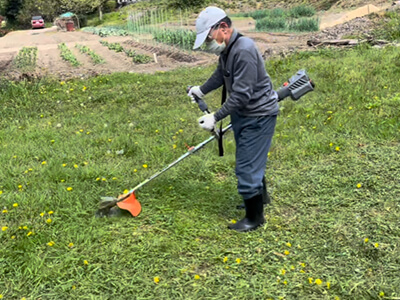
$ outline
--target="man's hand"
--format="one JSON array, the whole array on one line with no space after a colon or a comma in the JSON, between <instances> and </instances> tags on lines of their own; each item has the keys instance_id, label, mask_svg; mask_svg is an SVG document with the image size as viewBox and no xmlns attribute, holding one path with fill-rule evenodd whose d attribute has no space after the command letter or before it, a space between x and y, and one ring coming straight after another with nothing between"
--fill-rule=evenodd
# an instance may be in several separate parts
<instances>
[{"instance_id":1,"label":"man's hand","mask_svg":"<svg viewBox=\"0 0 400 300\"><path fill-rule=\"evenodd\" d=\"M214 113L210 113L212 114L207 114L203 116L198 119L199 126L204 129L209 131L213 131L215 127L216 121L214 115Z\"/></svg>"},{"instance_id":2,"label":"man's hand","mask_svg":"<svg viewBox=\"0 0 400 300\"><path fill-rule=\"evenodd\" d=\"M191 99L193 103L196 103L196 101L194 97L195 96L200 97L198 98L203 98L204 96L204 95L199 86L194 86L192 87L191 87L187 94Z\"/></svg>"}]
</instances>

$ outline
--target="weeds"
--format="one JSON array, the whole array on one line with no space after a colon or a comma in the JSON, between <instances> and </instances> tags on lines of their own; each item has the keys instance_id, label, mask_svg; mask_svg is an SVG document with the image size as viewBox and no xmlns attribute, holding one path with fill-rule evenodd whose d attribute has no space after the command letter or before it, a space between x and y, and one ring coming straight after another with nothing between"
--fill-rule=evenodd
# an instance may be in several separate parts
<instances>
[{"instance_id":1,"label":"weeds","mask_svg":"<svg viewBox=\"0 0 400 300\"><path fill-rule=\"evenodd\" d=\"M227 230L226 224L243 216L235 207L242 201L236 192L234 139L231 133L224 135L225 157L218 157L216 144L211 144L144 187L136 194L144 209L137 218L97 219L93 217L100 196L115 196L143 181L187 151L187 147L209 138L210 134L198 128L197 119L202 114L185 94L187 84L202 84L212 73L216 66L191 68L153 74L116 74L83 80L23 82L1 82L0 99L2 114L0 121L0 244L0 293L4 299L130 299L395 299L400 297L399 259L400 255L400 164L399 149L400 136L398 83L400 79L398 60L400 48L390 47L381 50L359 47L346 51L323 50L295 54L286 58L269 60L266 66L276 88L301 68L307 69L317 89L297 102L289 100L281 102L276 132L270 152L267 173L267 186L273 201L265 210L267 224L252 233L240 234ZM204 98L213 112L220 106L220 93L215 91Z\"/></svg>"}]
</instances>

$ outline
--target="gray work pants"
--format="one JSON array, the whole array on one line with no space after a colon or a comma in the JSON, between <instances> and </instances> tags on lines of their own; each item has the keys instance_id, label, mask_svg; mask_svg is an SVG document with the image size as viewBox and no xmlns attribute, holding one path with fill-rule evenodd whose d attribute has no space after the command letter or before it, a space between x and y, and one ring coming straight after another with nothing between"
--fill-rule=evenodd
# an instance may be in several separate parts
<instances>
[{"instance_id":1,"label":"gray work pants","mask_svg":"<svg viewBox=\"0 0 400 300\"><path fill-rule=\"evenodd\" d=\"M235 170L238 181L238 193L246 200L262 193L263 186L262 181L265 173L268 154L275 128L277 116L247 117L241 116L237 114L232 114L231 117L232 126L236 143L236 166Z\"/></svg>"}]
</instances>

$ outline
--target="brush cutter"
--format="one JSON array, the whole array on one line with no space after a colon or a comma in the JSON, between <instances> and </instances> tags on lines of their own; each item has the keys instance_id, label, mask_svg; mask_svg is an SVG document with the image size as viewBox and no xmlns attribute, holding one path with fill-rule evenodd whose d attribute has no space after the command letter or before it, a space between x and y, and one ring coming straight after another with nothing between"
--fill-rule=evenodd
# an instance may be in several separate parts
<instances>
[{"instance_id":1,"label":"brush cutter","mask_svg":"<svg viewBox=\"0 0 400 300\"><path fill-rule=\"evenodd\" d=\"M232 125L230 124L221 130L214 130L213 135L204 141L193 147L190 147L188 151L176 160L160 171L156 173L127 192L117 197L101 197L101 201L99 205L99 208L96 213L96 217L105 217L119 214L114 212L116 207L120 209L128 211L131 215L135 217L139 215L141 211L141 203L136 199L135 192L140 188L165 172L192 154L196 152L213 140L222 137L224 133L231 129ZM292 100L297 100L309 92L314 90L314 83L309 78L305 71L306 70L300 70L293 76L277 91L278 95L278 102L290 96ZM195 100L200 108L205 114L210 113L206 104L200 97L194 96ZM191 88L189 85L187 89Z\"/></svg>"},{"instance_id":2,"label":"brush cutter","mask_svg":"<svg viewBox=\"0 0 400 300\"><path fill-rule=\"evenodd\" d=\"M183 160L187 157L196 152L202 148L217 137L213 135L204 141L193 147L190 147L188 151L176 160L160 171L156 173L130 190L126 193L121 195L116 198L112 197L101 197L101 202L100 202L98 211L96 212L96 216L101 217L109 216L111 209L117 205L121 209L129 211L131 215L135 217L140 214L141 210L141 206L140 202L136 199L135 192L140 188L168 170ZM229 125L223 129L224 133L230 129L232 125Z\"/></svg>"}]
</instances>

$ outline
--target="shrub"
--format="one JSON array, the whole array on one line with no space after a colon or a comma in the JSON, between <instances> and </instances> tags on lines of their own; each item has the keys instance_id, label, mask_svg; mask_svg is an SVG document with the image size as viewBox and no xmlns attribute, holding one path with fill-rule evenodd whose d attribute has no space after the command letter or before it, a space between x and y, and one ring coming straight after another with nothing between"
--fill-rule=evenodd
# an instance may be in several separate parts
<instances>
[{"instance_id":1,"label":"shrub","mask_svg":"<svg viewBox=\"0 0 400 300\"><path fill-rule=\"evenodd\" d=\"M257 20L256 25L256 27L255 25L257 31L281 31L285 30L286 26L286 22L284 18L272 18L266 17L266 18L259 20Z\"/></svg>"},{"instance_id":2,"label":"shrub","mask_svg":"<svg viewBox=\"0 0 400 300\"><path fill-rule=\"evenodd\" d=\"M290 11L289 9L288 15L293 18L310 17L314 16L316 14L316 10L313 7L305 5L302 5L291 8Z\"/></svg>"},{"instance_id":3,"label":"shrub","mask_svg":"<svg viewBox=\"0 0 400 300\"><path fill-rule=\"evenodd\" d=\"M294 20L288 23L288 29L291 31L305 32L318 31L319 29L319 19L311 18L301 18L297 20Z\"/></svg>"}]
</instances>

